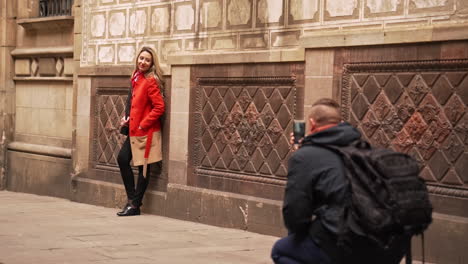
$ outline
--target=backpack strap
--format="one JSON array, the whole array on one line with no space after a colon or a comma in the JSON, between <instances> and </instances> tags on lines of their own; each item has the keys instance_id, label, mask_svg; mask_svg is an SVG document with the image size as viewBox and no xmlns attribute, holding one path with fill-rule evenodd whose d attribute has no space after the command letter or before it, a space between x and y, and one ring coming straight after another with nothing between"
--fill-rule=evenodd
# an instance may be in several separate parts
<instances>
[{"instance_id":1,"label":"backpack strap","mask_svg":"<svg viewBox=\"0 0 468 264\"><path fill-rule=\"evenodd\" d=\"M405 260L406 264L412 264L412 256L411 243L411 239L408 244L406 253Z\"/></svg>"}]
</instances>

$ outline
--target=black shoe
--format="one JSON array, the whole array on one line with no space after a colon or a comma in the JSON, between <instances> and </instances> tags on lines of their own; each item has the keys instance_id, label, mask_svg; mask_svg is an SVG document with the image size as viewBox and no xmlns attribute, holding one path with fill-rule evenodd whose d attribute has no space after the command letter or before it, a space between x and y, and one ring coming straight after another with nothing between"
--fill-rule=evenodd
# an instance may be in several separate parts
<instances>
[{"instance_id":1,"label":"black shoe","mask_svg":"<svg viewBox=\"0 0 468 264\"><path fill-rule=\"evenodd\" d=\"M125 207L123 211L117 213L118 216L129 216L140 215L140 209L129 205Z\"/></svg>"},{"instance_id":2,"label":"black shoe","mask_svg":"<svg viewBox=\"0 0 468 264\"><path fill-rule=\"evenodd\" d=\"M125 212L128 206L130 206L130 203L127 203L122 209L121 211L116 214L121 214Z\"/></svg>"}]
</instances>

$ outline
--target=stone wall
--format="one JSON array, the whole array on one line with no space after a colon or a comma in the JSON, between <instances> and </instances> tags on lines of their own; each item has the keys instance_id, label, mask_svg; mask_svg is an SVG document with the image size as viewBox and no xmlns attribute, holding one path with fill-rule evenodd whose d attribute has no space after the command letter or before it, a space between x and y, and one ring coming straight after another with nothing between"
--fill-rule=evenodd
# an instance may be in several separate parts
<instances>
[{"instance_id":1,"label":"stone wall","mask_svg":"<svg viewBox=\"0 0 468 264\"><path fill-rule=\"evenodd\" d=\"M12 59L11 75L8 80L13 84L12 89L14 93L9 103L13 108L14 117L11 126L11 133L7 138L8 142L7 161L6 165L8 178L6 186L9 190L27 192L64 197L68 197L71 168L73 89L72 89L74 71L73 58L73 16L47 17L39 18L38 1L16 1L18 12L10 28L11 32L8 40L13 41L14 48L9 51L8 58Z\"/></svg>"},{"instance_id":2,"label":"stone wall","mask_svg":"<svg viewBox=\"0 0 468 264\"><path fill-rule=\"evenodd\" d=\"M112 65L131 64L135 51L142 45L154 46L160 53L162 60L171 64L179 62L171 59L170 55L186 55L184 62L198 63L189 57L206 53L224 53L228 52L278 50L336 45L355 45L383 43L398 43L412 41L430 41L449 37L450 32L441 32L432 36L435 28L454 27L466 22L468 11L466 2L462 0L344 0L340 1L328 0L241 0L158 1L92 0L83 2L82 22L83 26L81 65ZM380 32L382 36L369 35L369 32ZM354 36L348 39L341 34L350 34ZM403 35L399 31L412 32ZM418 28L417 34L412 30Z\"/></svg>"},{"instance_id":3,"label":"stone wall","mask_svg":"<svg viewBox=\"0 0 468 264\"><path fill-rule=\"evenodd\" d=\"M0 2L0 190L6 187L7 178L6 171L6 152L8 143L11 141L14 127L15 107L14 101L15 95L14 84L12 79L13 75L14 67L13 61L10 55L11 51L16 47L16 36L15 31L16 27L15 22L15 18L17 14L16 4L10 1L2 0Z\"/></svg>"}]
</instances>

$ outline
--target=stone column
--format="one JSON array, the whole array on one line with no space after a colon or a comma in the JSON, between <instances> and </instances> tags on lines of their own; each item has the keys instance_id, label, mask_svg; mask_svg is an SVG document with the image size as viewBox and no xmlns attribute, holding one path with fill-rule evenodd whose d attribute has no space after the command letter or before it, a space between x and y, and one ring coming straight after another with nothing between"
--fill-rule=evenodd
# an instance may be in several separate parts
<instances>
[{"instance_id":1,"label":"stone column","mask_svg":"<svg viewBox=\"0 0 468 264\"><path fill-rule=\"evenodd\" d=\"M190 66L181 66L179 67L172 67L172 80L171 103L171 121L170 128L171 128L169 160L168 179L169 183L176 184L187 185L187 173L188 137L190 137L188 130L189 122L190 85Z\"/></svg>"},{"instance_id":2,"label":"stone column","mask_svg":"<svg viewBox=\"0 0 468 264\"><path fill-rule=\"evenodd\" d=\"M0 189L4 189L6 186L6 152L8 143L12 140L14 130L15 88L13 80L14 65L13 60L10 54L16 45L16 7L17 1L0 0Z\"/></svg>"}]
</instances>

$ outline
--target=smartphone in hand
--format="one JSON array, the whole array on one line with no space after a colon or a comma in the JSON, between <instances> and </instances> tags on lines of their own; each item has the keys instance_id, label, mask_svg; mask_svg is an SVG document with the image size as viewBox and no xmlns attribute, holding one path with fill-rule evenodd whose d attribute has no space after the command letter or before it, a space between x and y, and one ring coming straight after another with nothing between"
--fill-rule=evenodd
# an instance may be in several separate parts
<instances>
[{"instance_id":1,"label":"smartphone in hand","mask_svg":"<svg viewBox=\"0 0 468 264\"><path fill-rule=\"evenodd\" d=\"M303 120L294 120L293 123L293 128L294 144L297 145L299 144L299 140L303 138L305 135L305 121Z\"/></svg>"}]
</instances>

